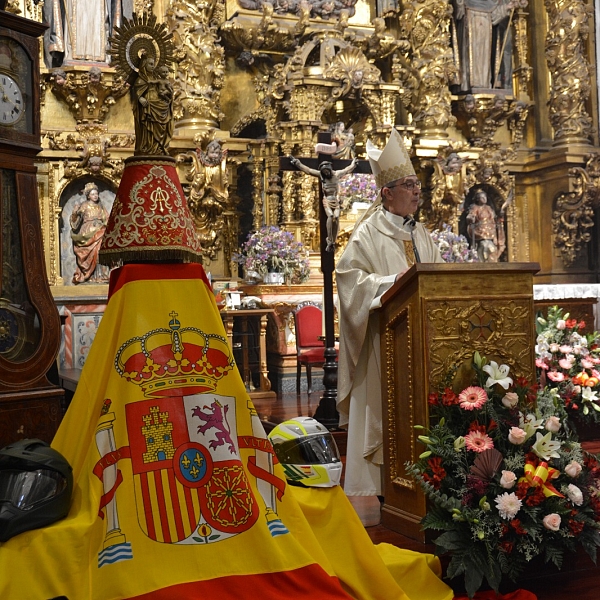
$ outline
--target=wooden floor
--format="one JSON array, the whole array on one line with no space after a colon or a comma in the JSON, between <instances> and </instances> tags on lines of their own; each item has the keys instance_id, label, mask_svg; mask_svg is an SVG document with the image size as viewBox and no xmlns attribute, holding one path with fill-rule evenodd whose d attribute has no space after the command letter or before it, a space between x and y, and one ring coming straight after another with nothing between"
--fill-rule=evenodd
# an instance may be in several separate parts
<instances>
[{"instance_id":1,"label":"wooden floor","mask_svg":"<svg viewBox=\"0 0 600 600\"><path fill-rule=\"evenodd\" d=\"M532 572L527 574L527 579L501 590L504 595L518 589L525 589L536 595L539 600L600 600L600 567L595 566L586 554L583 552L573 557L567 557L561 572L546 569L532 569ZM313 416L320 399L320 392L313 392L309 398L305 392L298 396L294 394L285 394L274 401L255 400L255 406L262 420L269 423L277 423L296 416ZM366 528L374 544L388 543L398 547L415 551L433 553L433 546L422 544L379 525ZM457 595L463 593L460 582L448 582ZM412 600L427 600L427 598L411 599ZM442 565L446 562L442 556Z\"/></svg>"}]
</instances>

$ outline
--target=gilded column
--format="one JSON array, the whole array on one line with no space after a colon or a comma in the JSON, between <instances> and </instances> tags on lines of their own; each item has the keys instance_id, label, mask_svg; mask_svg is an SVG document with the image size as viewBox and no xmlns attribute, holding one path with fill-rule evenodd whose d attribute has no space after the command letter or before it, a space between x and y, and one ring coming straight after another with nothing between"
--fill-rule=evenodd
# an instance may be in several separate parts
<instances>
[{"instance_id":1,"label":"gilded column","mask_svg":"<svg viewBox=\"0 0 600 600\"><path fill-rule=\"evenodd\" d=\"M554 146L572 143L589 144L592 131L592 120L585 107L590 97L591 87L590 66L586 56L586 42L589 31L589 20L593 9L581 0L544 0L549 18L549 28L546 38L546 58L551 76L549 107L549 116L554 132Z\"/></svg>"}]
</instances>

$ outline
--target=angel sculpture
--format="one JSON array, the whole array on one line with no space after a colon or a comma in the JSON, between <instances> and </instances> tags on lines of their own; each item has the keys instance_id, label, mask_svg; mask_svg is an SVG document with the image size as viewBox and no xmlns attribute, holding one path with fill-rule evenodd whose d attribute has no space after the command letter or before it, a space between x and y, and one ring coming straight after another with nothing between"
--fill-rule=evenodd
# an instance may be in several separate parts
<instances>
[{"instance_id":1,"label":"angel sculpture","mask_svg":"<svg viewBox=\"0 0 600 600\"><path fill-rule=\"evenodd\" d=\"M432 188L431 205L435 221L440 226L444 224L453 224L457 217L457 210L464 202L465 195L468 190L463 167L464 161L457 152L451 151L445 156L440 156L432 162L434 170L431 181Z\"/></svg>"}]
</instances>

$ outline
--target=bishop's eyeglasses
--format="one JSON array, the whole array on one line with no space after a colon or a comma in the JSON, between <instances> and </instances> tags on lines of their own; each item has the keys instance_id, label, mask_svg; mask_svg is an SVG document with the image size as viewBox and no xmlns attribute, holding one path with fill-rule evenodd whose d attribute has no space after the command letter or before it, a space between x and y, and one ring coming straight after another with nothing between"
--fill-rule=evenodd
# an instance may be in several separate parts
<instances>
[{"instance_id":1,"label":"bishop's eyeglasses","mask_svg":"<svg viewBox=\"0 0 600 600\"><path fill-rule=\"evenodd\" d=\"M394 187L398 187L399 186L407 190L408 191L412 191L416 188L420 189L422 188L422 184L420 180L413 180L415 181L410 181L397 184L384 186L390 189Z\"/></svg>"}]
</instances>

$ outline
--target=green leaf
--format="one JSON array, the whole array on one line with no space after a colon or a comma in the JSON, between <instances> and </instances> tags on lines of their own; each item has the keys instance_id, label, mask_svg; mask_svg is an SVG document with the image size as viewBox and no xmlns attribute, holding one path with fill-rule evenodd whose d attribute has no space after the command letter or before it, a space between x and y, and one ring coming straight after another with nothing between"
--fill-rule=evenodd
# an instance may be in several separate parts
<instances>
[{"instance_id":1,"label":"green leaf","mask_svg":"<svg viewBox=\"0 0 600 600\"><path fill-rule=\"evenodd\" d=\"M445 549L446 551L451 550L458 550L464 548L465 544L465 537L458 531L448 531L437 538L436 537L435 544Z\"/></svg>"},{"instance_id":2,"label":"green leaf","mask_svg":"<svg viewBox=\"0 0 600 600\"><path fill-rule=\"evenodd\" d=\"M457 556L452 556L450 561L446 570L446 574L448 579L453 579L461 575L465 572L465 566L462 560Z\"/></svg>"},{"instance_id":3,"label":"green leaf","mask_svg":"<svg viewBox=\"0 0 600 600\"><path fill-rule=\"evenodd\" d=\"M469 598L473 598L475 594L481 586L483 581L483 573L475 568L467 568L465 574L465 587Z\"/></svg>"}]
</instances>

